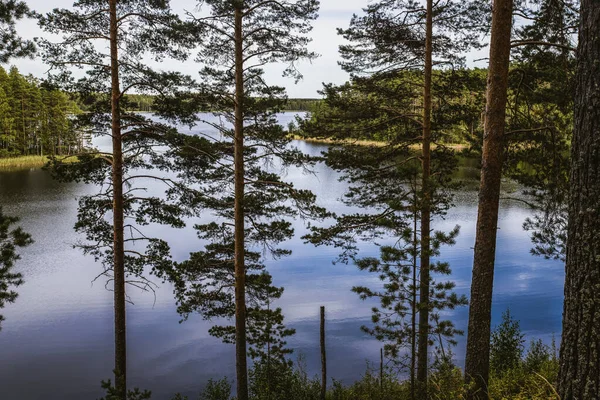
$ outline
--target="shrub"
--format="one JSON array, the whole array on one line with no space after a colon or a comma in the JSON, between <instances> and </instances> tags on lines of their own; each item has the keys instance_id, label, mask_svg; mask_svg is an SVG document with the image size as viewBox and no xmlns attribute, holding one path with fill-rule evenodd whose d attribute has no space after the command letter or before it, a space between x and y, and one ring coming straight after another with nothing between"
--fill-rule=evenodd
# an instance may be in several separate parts
<instances>
[{"instance_id":1,"label":"shrub","mask_svg":"<svg viewBox=\"0 0 600 400\"><path fill-rule=\"evenodd\" d=\"M502 321L498 327L492 332L490 347L490 367L492 374L500 375L504 372L512 369L516 369L521 365L524 348L524 334L521 333L519 322L513 319L510 314L510 310L507 309L502 316Z\"/></svg>"},{"instance_id":2,"label":"shrub","mask_svg":"<svg viewBox=\"0 0 600 400\"><path fill-rule=\"evenodd\" d=\"M530 341L530 346L527 352L526 356L524 360L524 368L529 372L539 372L543 364L547 362L551 359L550 348L546 345L539 339Z\"/></svg>"},{"instance_id":3,"label":"shrub","mask_svg":"<svg viewBox=\"0 0 600 400\"><path fill-rule=\"evenodd\" d=\"M225 378L218 380L209 379L208 383L204 390L200 395L200 400L230 400L231 396L231 384L226 377Z\"/></svg>"}]
</instances>

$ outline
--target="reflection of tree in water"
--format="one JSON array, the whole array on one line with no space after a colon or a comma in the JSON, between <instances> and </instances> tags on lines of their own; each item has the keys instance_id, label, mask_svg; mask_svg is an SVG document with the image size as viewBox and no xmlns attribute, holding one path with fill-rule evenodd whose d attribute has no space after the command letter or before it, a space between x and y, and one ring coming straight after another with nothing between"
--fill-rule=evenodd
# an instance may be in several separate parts
<instances>
[{"instance_id":1,"label":"reflection of tree in water","mask_svg":"<svg viewBox=\"0 0 600 400\"><path fill-rule=\"evenodd\" d=\"M16 251L17 247L22 247L32 243L31 237L19 227L13 227L18 220L17 218L4 215L0 207L0 309L4 307L7 303L13 303L16 299L18 295L14 290L15 288L23 283L22 274L13 271L15 261L20 258ZM4 316L0 315L0 323L4 320Z\"/></svg>"},{"instance_id":2,"label":"reflection of tree in water","mask_svg":"<svg viewBox=\"0 0 600 400\"><path fill-rule=\"evenodd\" d=\"M0 309L4 307L6 303L13 303L18 295L13 289L23 283L22 274L11 271L15 261L19 259L16 248L26 246L32 242L30 236L14 225L18 220L17 218L5 216L0 207ZM24 2L3 2L0 12L0 63L7 63L11 58L32 56L35 51L35 47L31 41L25 41L18 36L15 27L16 21L31 15L29 9ZM0 323L5 319L0 314Z\"/></svg>"}]
</instances>

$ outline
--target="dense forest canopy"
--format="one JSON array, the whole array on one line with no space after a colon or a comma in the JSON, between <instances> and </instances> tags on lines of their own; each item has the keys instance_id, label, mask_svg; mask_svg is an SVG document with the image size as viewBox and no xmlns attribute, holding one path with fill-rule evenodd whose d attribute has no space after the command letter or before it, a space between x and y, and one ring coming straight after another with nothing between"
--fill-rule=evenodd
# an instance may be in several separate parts
<instances>
[{"instance_id":1,"label":"dense forest canopy","mask_svg":"<svg viewBox=\"0 0 600 400\"><path fill-rule=\"evenodd\" d=\"M70 99L68 95L61 91L46 86L38 79L31 76L24 76L20 74L16 67L11 67L8 72L0 66L0 157L24 155L60 155L69 154L81 150L86 144L84 135L73 130L71 120L80 110L76 103Z\"/></svg>"}]
</instances>

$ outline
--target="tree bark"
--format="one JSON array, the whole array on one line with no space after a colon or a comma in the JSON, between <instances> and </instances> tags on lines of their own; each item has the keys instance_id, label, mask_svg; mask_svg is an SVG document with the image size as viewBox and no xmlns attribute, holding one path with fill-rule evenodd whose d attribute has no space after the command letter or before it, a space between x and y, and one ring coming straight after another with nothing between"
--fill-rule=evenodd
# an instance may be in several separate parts
<instances>
[{"instance_id":1,"label":"tree bark","mask_svg":"<svg viewBox=\"0 0 600 400\"><path fill-rule=\"evenodd\" d=\"M112 176L113 192L113 240L114 262L113 268L114 282L115 353L115 365L114 369L115 379L115 386L119 400L126 400L127 387L126 380L126 310L125 287L124 244L124 215L123 192L123 163L120 112L120 90L118 52L117 0L109 0L110 26L111 83L112 140L113 148Z\"/></svg>"},{"instance_id":2,"label":"tree bark","mask_svg":"<svg viewBox=\"0 0 600 400\"><path fill-rule=\"evenodd\" d=\"M488 73L481 176L472 280L465 368L465 375L467 382L474 381L473 389L469 394L469 399L487 399L487 385L489 374L489 362L491 315L493 284L500 188L505 145L504 139L511 37L513 0L495 0L493 5L489 68Z\"/></svg>"},{"instance_id":3,"label":"tree bark","mask_svg":"<svg viewBox=\"0 0 600 400\"><path fill-rule=\"evenodd\" d=\"M417 357L417 326L416 319L418 311L418 282L417 278L418 264L418 249L419 245L418 236L418 212L417 208L418 200L418 195L416 191L418 184L417 182L418 178L415 174L414 189L413 230L413 234L412 277L412 284L413 282L412 293L411 328L411 350L410 373L410 400L416 400L415 377Z\"/></svg>"},{"instance_id":4,"label":"tree bark","mask_svg":"<svg viewBox=\"0 0 600 400\"><path fill-rule=\"evenodd\" d=\"M235 111L234 134L234 223L234 233L235 295L236 313L235 317L236 335L236 358L237 400L248 400L246 332L245 272L244 199L244 137L243 130L244 84L243 61L243 34L242 30L243 12L241 4L236 4L234 14L235 34Z\"/></svg>"},{"instance_id":5,"label":"tree bark","mask_svg":"<svg viewBox=\"0 0 600 400\"><path fill-rule=\"evenodd\" d=\"M579 33L578 56L574 109L574 133L572 142L566 272L562 338L560 350L560 364L558 380L558 391L562 400L600 399L600 123L600 3L596 0L582 0L581 5L581 15Z\"/></svg>"},{"instance_id":6,"label":"tree bark","mask_svg":"<svg viewBox=\"0 0 600 400\"><path fill-rule=\"evenodd\" d=\"M419 399L427 399L428 350L429 335L429 321L430 263L430 230L431 208L430 170L431 152L431 118L432 104L431 100L432 80L432 58L433 46L432 41L433 21L432 17L433 7L433 0L427 0L426 11L426 29L424 75L422 154L422 182L421 229L420 278L419 330L418 335L418 350L417 381L419 388Z\"/></svg>"},{"instance_id":7,"label":"tree bark","mask_svg":"<svg viewBox=\"0 0 600 400\"><path fill-rule=\"evenodd\" d=\"M327 376L326 356L325 339L325 307L321 305L320 310L320 340L322 377L321 381L321 400L325 400L326 396Z\"/></svg>"},{"instance_id":8,"label":"tree bark","mask_svg":"<svg viewBox=\"0 0 600 400\"><path fill-rule=\"evenodd\" d=\"M380 364L379 373L380 393L384 394L383 393L383 374L384 376L383 367L384 369L383 362L383 348L380 348Z\"/></svg>"}]
</instances>

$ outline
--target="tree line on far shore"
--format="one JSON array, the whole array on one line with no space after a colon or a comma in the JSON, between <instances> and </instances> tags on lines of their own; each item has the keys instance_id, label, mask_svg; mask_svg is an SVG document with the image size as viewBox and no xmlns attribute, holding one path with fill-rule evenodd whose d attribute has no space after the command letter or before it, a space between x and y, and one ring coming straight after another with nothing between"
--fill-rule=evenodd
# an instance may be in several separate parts
<instances>
[{"instance_id":1,"label":"tree line on far shore","mask_svg":"<svg viewBox=\"0 0 600 400\"><path fill-rule=\"evenodd\" d=\"M77 105L68 95L61 91L44 85L36 78L30 75L26 76L20 74L17 68L13 66L7 71L0 66L0 158L27 155L61 155L70 154L82 148L84 144L84 137L72 129L71 116L80 111Z\"/></svg>"}]
</instances>

